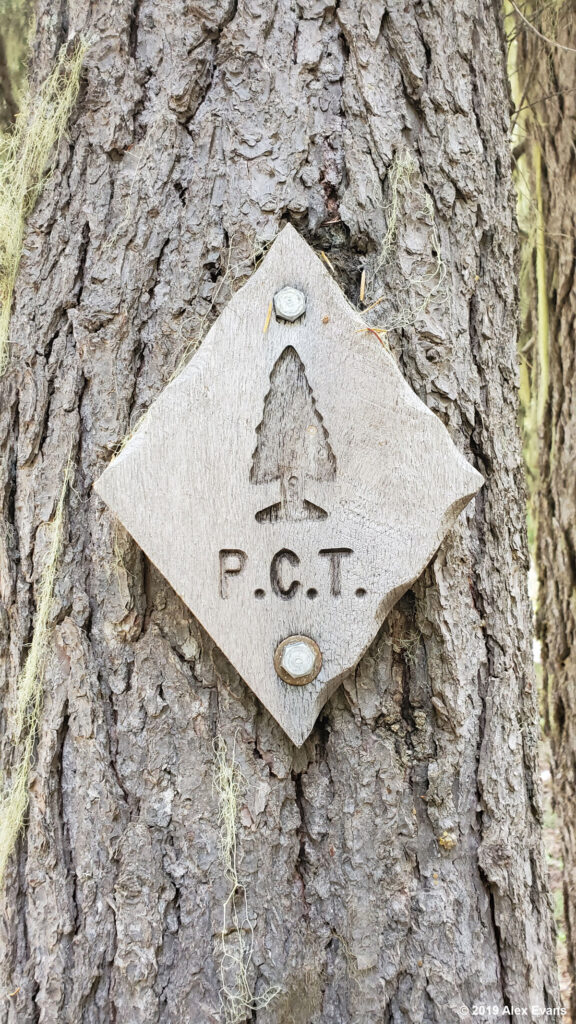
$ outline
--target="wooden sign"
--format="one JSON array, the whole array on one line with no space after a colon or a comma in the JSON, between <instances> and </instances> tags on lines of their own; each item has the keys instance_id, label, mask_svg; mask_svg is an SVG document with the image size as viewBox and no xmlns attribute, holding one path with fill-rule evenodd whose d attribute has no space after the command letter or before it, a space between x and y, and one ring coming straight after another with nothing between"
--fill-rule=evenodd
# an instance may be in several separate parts
<instances>
[{"instance_id":1,"label":"wooden sign","mask_svg":"<svg viewBox=\"0 0 576 1024\"><path fill-rule=\"evenodd\" d=\"M319 712L345 672L357 663L394 603L422 572L461 510L480 487L483 479L456 449L445 428L408 387L394 361L364 325L317 256L290 225L281 232L256 273L232 299L189 364L153 404L139 430L96 483L95 488L195 615L294 743L301 745L310 732Z\"/></svg>"}]
</instances>

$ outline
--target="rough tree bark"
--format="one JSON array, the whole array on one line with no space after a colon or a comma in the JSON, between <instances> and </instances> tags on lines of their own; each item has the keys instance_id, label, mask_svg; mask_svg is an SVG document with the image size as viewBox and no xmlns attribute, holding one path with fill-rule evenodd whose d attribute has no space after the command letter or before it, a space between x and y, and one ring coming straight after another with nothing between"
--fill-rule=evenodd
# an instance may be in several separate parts
<instances>
[{"instance_id":1,"label":"rough tree bark","mask_svg":"<svg viewBox=\"0 0 576 1024\"><path fill-rule=\"evenodd\" d=\"M574 462L576 450L575 369L574 327L576 316L576 293L574 286L576 226L576 168L574 160L574 140L576 132L576 4L569 0L532 19L537 30L555 42L549 44L519 20L518 25L518 62L524 124L521 169L530 187L529 219L538 229L528 235L527 246L531 256L527 266L532 300L527 304L523 343L530 372L530 431L534 439L529 452L534 481L534 527L539 588L538 607L538 631L542 646L545 727L551 742L555 805L561 818L564 868L564 901L568 960L572 982L571 1012L576 1020L576 800L575 777L576 753L576 609L573 601L576 582L576 495L574 489Z\"/></svg>"},{"instance_id":2,"label":"rough tree bark","mask_svg":"<svg viewBox=\"0 0 576 1024\"><path fill-rule=\"evenodd\" d=\"M219 1001L220 929L228 887L218 849L218 801L212 781L215 737L223 737L240 765L239 869L254 929L249 981L256 998L271 984L280 990L268 1006L243 1015L262 1024L454 1022L475 1002L504 1007L557 1004L551 921L542 856L536 755L537 705L532 673L521 457L516 426L515 232L508 149L509 105L499 7L488 0L267 2L104 0L59 6L38 0L35 72L44 75L66 34L88 33L91 41L80 102L52 179L30 222L13 315L11 367L2 384L1 453L4 530L1 537L4 705L9 711L18 667L31 632L48 531L72 441L74 469L27 829L9 871L2 944L3 1020L97 1024L225 1020ZM407 378L486 478L486 486L413 590L404 598L359 666L331 699L302 750L293 747L168 586L114 522L90 488L97 474L250 269L254 251L288 219L327 254L351 300L357 301L362 268L368 277L367 302L387 293L376 313Z\"/></svg>"}]
</instances>

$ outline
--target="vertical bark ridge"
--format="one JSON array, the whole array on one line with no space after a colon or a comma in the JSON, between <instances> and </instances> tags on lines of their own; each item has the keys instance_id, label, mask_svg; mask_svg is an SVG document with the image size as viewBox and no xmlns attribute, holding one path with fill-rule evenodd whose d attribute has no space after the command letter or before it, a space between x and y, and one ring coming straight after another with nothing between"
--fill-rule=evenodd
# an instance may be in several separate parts
<instances>
[{"instance_id":1,"label":"vertical bark ridge","mask_svg":"<svg viewBox=\"0 0 576 1024\"><path fill-rule=\"evenodd\" d=\"M211 785L214 736L235 744L245 790L239 821L240 871L254 928L253 993L278 984L280 996L251 1017L261 1024L459 1021L461 1005L555 1002L552 942L539 832L535 754L536 707L530 659L522 473L516 425L515 256L504 57L496 7L486 2L413 4L315 0L302 11L287 0L183 5L104 0L69 10L69 32L90 34L84 91L54 177L30 223L13 318L14 355L0 412L4 510L8 525L2 544L4 628L11 641L3 666L7 706L23 639L32 622L42 531L53 510L55 480L73 435L81 452L70 508L70 534L61 581L28 829L13 867L6 905L3 969L12 995L2 1012L6 1021L219 1021L219 963L214 951L227 890L218 851L217 801ZM357 300L361 271L366 268L375 324L399 323L387 338L410 383L487 476L486 487L324 711L308 743L296 751L173 592L92 494L91 484L198 338L251 271L253 256L290 219L329 258L347 294ZM384 263L380 256L391 205L390 166L405 151L414 166L402 187L394 246ZM59 31L47 3L39 2L36 67L47 65ZM438 245L446 277L442 288L430 293Z\"/></svg>"}]
</instances>

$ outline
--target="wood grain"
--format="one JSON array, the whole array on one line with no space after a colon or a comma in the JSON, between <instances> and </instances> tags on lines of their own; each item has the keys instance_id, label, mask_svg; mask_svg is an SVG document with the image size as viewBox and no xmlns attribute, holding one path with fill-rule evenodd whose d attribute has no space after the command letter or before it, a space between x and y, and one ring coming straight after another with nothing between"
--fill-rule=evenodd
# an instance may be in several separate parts
<instances>
[{"instance_id":1,"label":"wood grain","mask_svg":"<svg viewBox=\"0 0 576 1024\"><path fill-rule=\"evenodd\" d=\"M393 359L364 327L317 256L290 225L279 236L256 273L224 310L195 357L153 404L143 425L94 486L200 621L255 693L298 746L306 739L320 710L344 673L357 663L395 602L422 572L455 519L482 483L481 475L459 454L444 426L409 389ZM295 633L313 637L322 652L322 668L316 680L296 690L279 678L273 666L278 642ZM265 334L263 329L272 296L286 284L303 290L307 299L306 314L293 324L273 317Z\"/></svg>"}]
</instances>

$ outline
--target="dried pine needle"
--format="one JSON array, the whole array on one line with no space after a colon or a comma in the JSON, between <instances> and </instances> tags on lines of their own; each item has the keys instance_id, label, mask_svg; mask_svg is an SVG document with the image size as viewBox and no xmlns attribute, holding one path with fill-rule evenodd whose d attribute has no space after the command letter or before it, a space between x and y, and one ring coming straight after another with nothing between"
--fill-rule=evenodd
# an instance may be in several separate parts
<instances>
[{"instance_id":1,"label":"dried pine needle","mask_svg":"<svg viewBox=\"0 0 576 1024\"><path fill-rule=\"evenodd\" d=\"M381 336L382 334L386 335L388 332L386 329L380 328L367 327L357 330L356 333L370 333L375 335L378 339L380 343L384 348L388 349L388 343L382 340Z\"/></svg>"},{"instance_id":2,"label":"dried pine needle","mask_svg":"<svg viewBox=\"0 0 576 1024\"><path fill-rule=\"evenodd\" d=\"M263 332L264 336L268 331L271 318L272 315L273 303L274 302L270 301L264 326Z\"/></svg>"},{"instance_id":3,"label":"dried pine needle","mask_svg":"<svg viewBox=\"0 0 576 1024\"><path fill-rule=\"evenodd\" d=\"M324 251L321 251L321 256L333 274L337 273L336 272L334 267Z\"/></svg>"},{"instance_id":4,"label":"dried pine needle","mask_svg":"<svg viewBox=\"0 0 576 1024\"><path fill-rule=\"evenodd\" d=\"M369 312L375 308L384 300L385 296L380 296L380 297L362 311L363 313L364 314Z\"/></svg>"}]
</instances>

